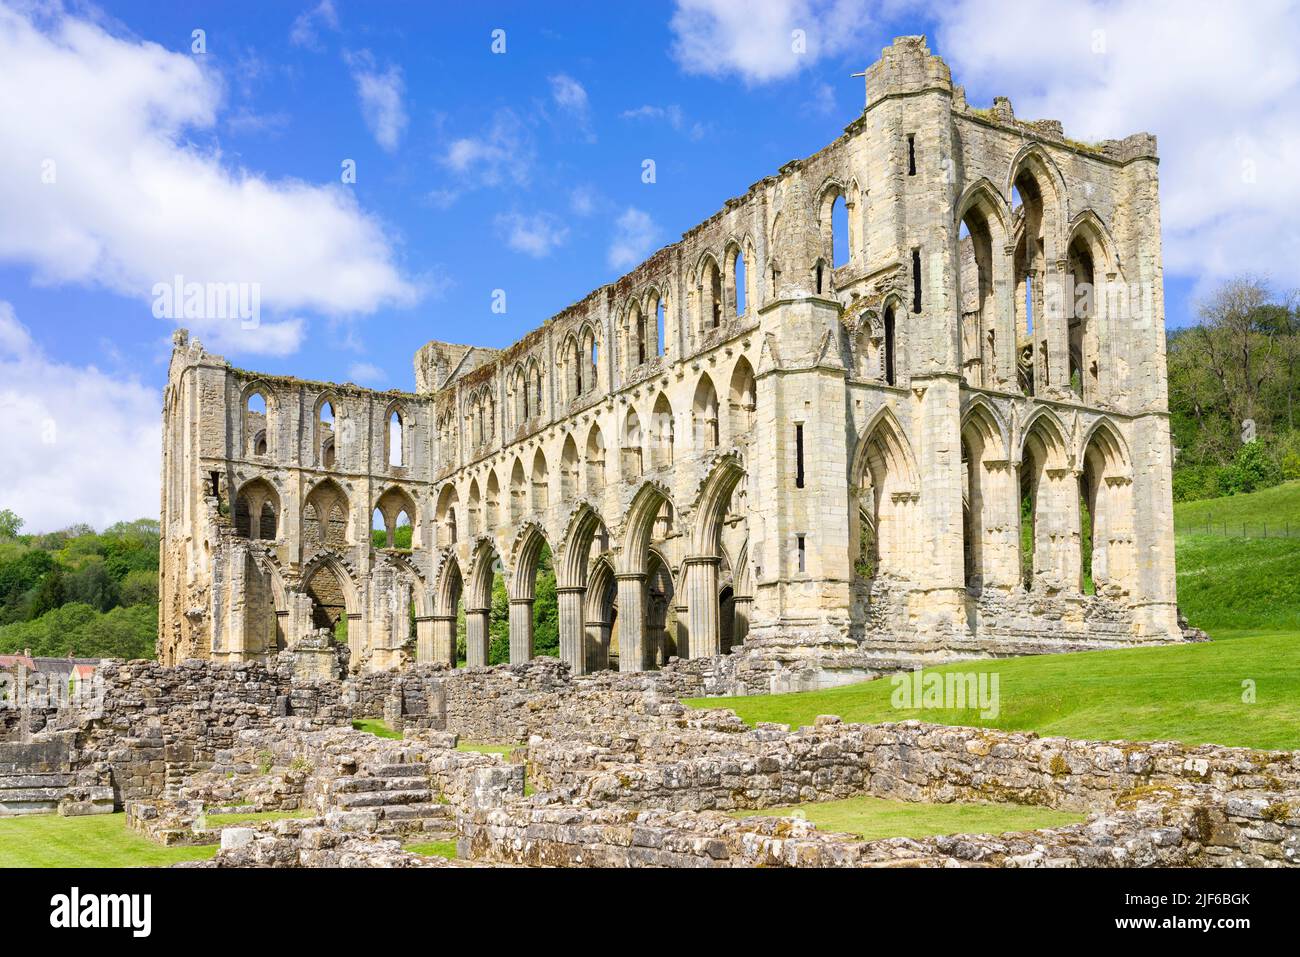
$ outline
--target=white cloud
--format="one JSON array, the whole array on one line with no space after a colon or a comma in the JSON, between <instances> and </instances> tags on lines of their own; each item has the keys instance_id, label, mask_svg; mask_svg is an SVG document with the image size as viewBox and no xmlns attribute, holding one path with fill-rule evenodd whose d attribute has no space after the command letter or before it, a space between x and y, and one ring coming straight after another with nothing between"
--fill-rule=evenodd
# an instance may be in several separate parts
<instances>
[{"instance_id":1,"label":"white cloud","mask_svg":"<svg viewBox=\"0 0 1300 957\"><path fill-rule=\"evenodd\" d=\"M387 374L380 368L374 364L366 362L359 362L351 365L348 372L349 380L358 384L376 386L386 384L388 380Z\"/></svg>"},{"instance_id":2,"label":"white cloud","mask_svg":"<svg viewBox=\"0 0 1300 957\"><path fill-rule=\"evenodd\" d=\"M513 212L496 216L495 225L511 249L542 259L567 240L569 229L554 217L544 213L529 215Z\"/></svg>"},{"instance_id":3,"label":"white cloud","mask_svg":"<svg viewBox=\"0 0 1300 957\"><path fill-rule=\"evenodd\" d=\"M645 259L653 249L659 234L659 228L647 213L634 207L629 207L618 217L615 234L608 251L608 263L612 268L624 270L636 265Z\"/></svg>"},{"instance_id":4,"label":"white cloud","mask_svg":"<svg viewBox=\"0 0 1300 957\"><path fill-rule=\"evenodd\" d=\"M825 56L855 49L866 49L864 40L874 28L873 6L865 0L750 0L744 4L728 0L678 0L669 25L674 35L673 55L685 72L718 77L735 75L751 85L790 77Z\"/></svg>"},{"instance_id":5,"label":"white cloud","mask_svg":"<svg viewBox=\"0 0 1300 957\"><path fill-rule=\"evenodd\" d=\"M508 182L518 185L525 185L530 181L535 151L532 140L520 119L511 109L503 108L495 113L490 127L481 136L459 138L451 142L442 162L452 170L487 186L497 186Z\"/></svg>"},{"instance_id":6,"label":"white cloud","mask_svg":"<svg viewBox=\"0 0 1300 957\"><path fill-rule=\"evenodd\" d=\"M55 362L41 351L7 302L0 301L0 448L0 509L10 508L26 520L25 531L36 533L56 530L81 521L102 528L116 521L158 516L161 449L159 425L161 394L135 381L114 378L91 366L81 367Z\"/></svg>"},{"instance_id":7,"label":"white cloud","mask_svg":"<svg viewBox=\"0 0 1300 957\"><path fill-rule=\"evenodd\" d=\"M570 191L570 209L573 214L580 217L586 217L595 213L601 201L599 193L589 184L579 184Z\"/></svg>"},{"instance_id":8,"label":"white cloud","mask_svg":"<svg viewBox=\"0 0 1300 957\"><path fill-rule=\"evenodd\" d=\"M553 99L563 112L571 117L589 142L594 142L596 138L591 129L590 120L590 107L588 95L582 84L571 76L561 73L549 77Z\"/></svg>"},{"instance_id":9,"label":"white cloud","mask_svg":"<svg viewBox=\"0 0 1300 957\"><path fill-rule=\"evenodd\" d=\"M263 310L271 314L254 336L223 329L222 337L288 348L297 326L269 321L304 309L330 315L369 313L384 305L413 303L420 290L398 270L392 245L377 220L363 211L346 187L314 185L291 179L272 180L225 162L218 149L196 146L195 139L214 129L221 109L223 83L197 59L153 44L112 36L95 23L58 13L39 30L26 15L0 1L0 180L0 260L30 265L37 283L95 285L148 302L154 285L182 274L187 282L257 283ZM211 337L204 323L185 323Z\"/></svg>"},{"instance_id":10,"label":"white cloud","mask_svg":"<svg viewBox=\"0 0 1300 957\"><path fill-rule=\"evenodd\" d=\"M390 153L397 148L408 122L403 100L405 88L400 68L392 64L380 71L370 51L346 54L345 58L356 84L364 119L379 145Z\"/></svg>"},{"instance_id":11,"label":"white cloud","mask_svg":"<svg viewBox=\"0 0 1300 957\"><path fill-rule=\"evenodd\" d=\"M1244 270L1267 272L1278 283L1300 286L1300 229L1295 225L1300 196L1300 18L1295 2L1260 0L1246 9L1204 0L1089 0L1054 10L1050 31L1010 0L969 0L959 4L933 4L939 27L933 47L951 64L955 79L990 99L995 93L1009 96L1019 117L1060 119L1068 136L1084 140L1120 137L1146 129L1159 139L1163 235L1166 270L1210 280Z\"/></svg>"},{"instance_id":12,"label":"white cloud","mask_svg":"<svg viewBox=\"0 0 1300 957\"><path fill-rule=\"evenodd\" d=\"M293 22L289 37L291 44L315 51L321 50L318 31L321 27L336 32L339 26L337 13L331 0L322 0L317 6L301 13Z\"/></svg>"}]
</instances>

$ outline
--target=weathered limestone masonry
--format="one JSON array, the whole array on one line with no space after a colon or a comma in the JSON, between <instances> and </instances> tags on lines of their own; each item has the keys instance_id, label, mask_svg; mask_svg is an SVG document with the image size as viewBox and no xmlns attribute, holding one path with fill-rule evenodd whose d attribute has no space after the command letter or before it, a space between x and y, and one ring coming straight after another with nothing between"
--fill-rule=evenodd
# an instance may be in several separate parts
<instances>
[{"instance_id":1,"label":"weathered limestone masonry","mask_svg":"<svg viewBox=\"0 0 1300 957\"><path fill-rule=\"evenodd\" d=\"M465 609L468 664L486 663L491 583L501 573L510 599L511 662L530 659L538 554L549 547L558 574L561 656L574 671L656 669L673 656L701 660L730 652L763 663L745 672L775 690L832 684L923 661L1180 640L1176 607L1156 147L1149 133L1090 145L1066 138L1058 121L1017 119L1006 99L975 109L922 37L899 37L866 72L866 107L826 149L784 166L622 278L587 295L505 350L430 342L415 355L415 392L382 391L240 371L181 332L176 337L164 407L160 659L262 660L284 649L314 650L345 616L354 672L455 660L457 611ZM372 514L382 515L389 547L371 547ZM404 514L412 528L411 549L391 547Z\"/></svg>"}]
</instances>

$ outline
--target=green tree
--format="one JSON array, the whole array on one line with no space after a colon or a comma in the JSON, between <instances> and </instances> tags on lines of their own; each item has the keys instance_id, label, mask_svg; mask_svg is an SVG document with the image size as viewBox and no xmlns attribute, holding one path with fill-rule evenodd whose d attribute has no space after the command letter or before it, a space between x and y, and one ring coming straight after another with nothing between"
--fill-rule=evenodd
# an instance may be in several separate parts
<instances>
[{"instance_id":1,"label":"green tree","mask_svg":"<svg viewBox=\"0 0 1300 957\"><path fill-rule=\"evenodd\" d=\"M0 510L0 539L13 539L17 537L21 528L25 524L23 519L8 508Z\"/></svg>"}]
</instances>

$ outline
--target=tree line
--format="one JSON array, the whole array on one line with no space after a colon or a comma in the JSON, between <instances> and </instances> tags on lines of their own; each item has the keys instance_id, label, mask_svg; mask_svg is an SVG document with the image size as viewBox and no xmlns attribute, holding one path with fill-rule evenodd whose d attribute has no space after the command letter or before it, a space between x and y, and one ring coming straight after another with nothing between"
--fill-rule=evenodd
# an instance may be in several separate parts
<instances>
[{"instance_id":1,"label":"tree line","mask_svg":"<svg viewBox=\"0 0 1300 957\"><path fill-rule=\"evenodd\" d=\"M1197 324L1167 333L1169 404L1175 449L1174 500L1187 501L1253 491L1300 477L1300 291L1277 295L1263 278L1245 274L1222 283L1199 303Z\"/></svg>"},{"instance_id":2,"label":"tree line","mask_svg":"<svg viewBox=\"0 0 1300 957\"><path fill-rule=\"evenodd\" d=\"M75 525L62 531L36 535L22 535L23 519L7 508L0 512L0 655L30 651L34 656L154 658L157 632L159 523L149 519L119 523L99 534L88 525Z\"/></svg>"}]
</instances>

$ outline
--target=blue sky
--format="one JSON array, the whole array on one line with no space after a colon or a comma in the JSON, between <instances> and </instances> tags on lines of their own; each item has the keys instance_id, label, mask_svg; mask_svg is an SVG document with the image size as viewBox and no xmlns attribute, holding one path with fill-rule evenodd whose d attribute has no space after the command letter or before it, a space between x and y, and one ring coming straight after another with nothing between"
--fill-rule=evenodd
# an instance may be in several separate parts
<instances>
[{"instance_id":1,"label":"blue sky","mask_svg":"<svg viewBox=\"0 0 1300 957\"><path fill-rule=\"evenodd\" d=\"M285 2L55 4L0 0L0 97L18 107L0 129L0 201L10 212L0 227L0 374L9 462L0 466L0 507L15 507L34 530L156 513L158 406L174 322L151 314L151 284L173 278L261 283L263 320L256 330L214 322L194 330L210 349L245 367L386 388L412 388L411 353L430 337L502 347L694 225L786 161L819 150L862 110L862 70L896 34L925 33L977 106L1008 94L1021 116L1057 116L1081 140L1151 129L1161 138L1168 324L1190 322L1194 295L1215 279L1246 268L1266 271L1282 288L1299 283L1296 232L1283 210L1295 208L1297 46L1294 3L1260 3L1250 19L1171 4L1078 2L1048 13L1053 29L997 0L937 4L822 0L429 4ZM103 485L104 456L131 462L117 484ZM807 31L807 53L790 53L791 29ZM507 313L490 310L494 289L506 290ZM643 160L655 160L656 183L641 182ZM340 182L344 161L355 161L356 183ZM56 181L43 183L35 172L52 160ZM504 30L505 53L493 52L493 30Z\"/></svg>"}]
</instances>

